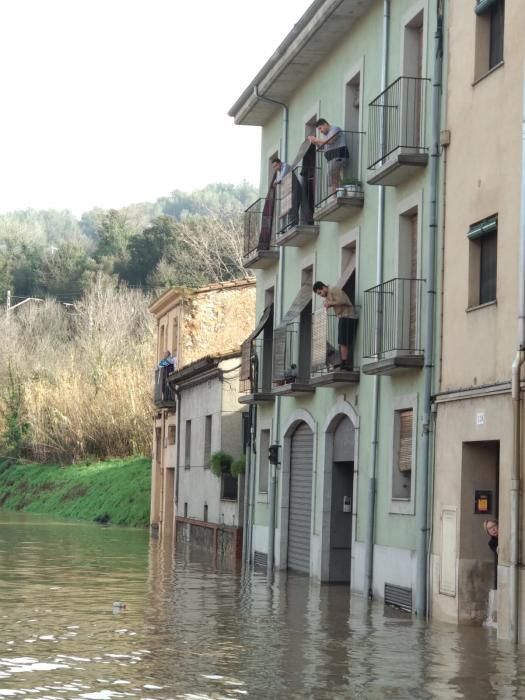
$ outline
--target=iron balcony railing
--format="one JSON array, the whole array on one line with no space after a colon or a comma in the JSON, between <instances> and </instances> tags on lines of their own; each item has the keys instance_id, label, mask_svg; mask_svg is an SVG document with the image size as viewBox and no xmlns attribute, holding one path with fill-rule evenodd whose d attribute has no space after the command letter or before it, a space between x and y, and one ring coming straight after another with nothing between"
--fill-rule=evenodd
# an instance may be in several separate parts
<instances>
[{"instance_id":1,"label":"iron balcony railing","mask_svg":"<svg viewBox=\"0 0 525 700\"><path fill-rule=\"evenodd\" d=\"M282 327L279 327L274 330L273 361L273 382L274 386L278 386L295 382L299 379L303 381L309 381L309 376L300 377L299 362L299 322L291 322Z\"/></svg>"},{"instance_id":2,"label":"iron balcony railing","mask_svg":"<svg viewBox=\"0 0 525 700\"><path fill-rule=\"evenodd\" d=\"M335 370L341 363L339 339L339 318L333 313L328 312L324 309L320 309L314 312L312 320L311 372L315 377ZM346 336L348 349L348 358L345 364L350 368L354 368L355 358L355 348L357 325L357 318L350 318L348 325L348 335Z\"/></svg>"},{"instance_id":3,"label":"iron balcony railing","mask_svg":"<svg viewBox=\"0 0 525 700\"><path fill-rule=\"evenodd\" d=\"M253 393L257 393L265 390L269 391L271 387L263 388L263 340L252 340L242 344L241 351L241 370L239 390L241 394Z\"/></svg>"},{"instance_id":4,"label":"iron balcony railing","mask_svg":"<svg viewBox=\"0 0 525 700\"><path fill-rule=\"evenodd\" d=\"M275 245L275 239L279 214L279 202L276 195L258 199L244 211L244 244L243 249L244 257L248 257L259 251L270 251Z\"/></svg>"},{"instance_id":5,"label":"iron balcony railing","mask_svg":"<svg viewBox=\"0 0 525 700\"><path fill-rule=\"evenodd\" d=\"M344 191L350 194L363 191L360 169L360 157L363 132L344 131L346 146L340 150L334 151L321 149L317 150L317 170L315 200L315 208L321 208L327 200L336 195L337 191Z\"/></svg>"},{"instance_id":6,"label":"iron balcony railing","mask_svg":"<svg viewBox=\"0 0 525 700\"><path fill-rule=\"evenodd\" d=\"M424 125L423 121L426 87L429 80L424 78L408 77L400 77L390 85L369 104L369 126L368 151L369 169L376 169L397 152L413 154L427 153L428 149L424 143Z\"/></svg>"},{"instance_id":7,"label":"iron balcony railing","mask_svg":"<svg viewBox=\"0 0 525 700\"><path fill-rule=\"evenodd\" d=\"M395 278L365 291L364 295L363 326L363 356L369 358L383 358L389 355L423 355L421 319L422 291L423 279Z\"/></svg>"},{"instance_id":8,"label":"iron balcony railing","mask_svg":"<svg viewBox=\"0 0 525 700\"><path fill-rule=\"evenodd\" d=\"M278 187L279 205L277 231L279 236L285 234L292 228L299 226L308 226L314 224L313 214L315 201L315 195L317 168L298 166L284 176Z\"/></svg>"},{"instance_id":9,"label":"iron balcony railing","mask_svg":"<svg viewBox=\"0 0 525 700\"><path fill-rule=\"evenodd\" d=\"M156 406L168 403L175 403L176 399L175 393L167 380L169 375L174 370L170 367L163 367L155 369L154 386L154 403Z\"/></svg>"}]
</instances>

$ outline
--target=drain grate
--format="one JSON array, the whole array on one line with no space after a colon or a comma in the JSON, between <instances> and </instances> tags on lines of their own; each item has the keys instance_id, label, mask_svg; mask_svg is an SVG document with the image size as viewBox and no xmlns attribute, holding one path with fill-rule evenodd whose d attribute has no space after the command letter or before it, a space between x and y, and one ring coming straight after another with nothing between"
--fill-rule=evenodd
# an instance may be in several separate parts
<instances>
[{"instance_id":1,"label":"drain grate","mask_svg":"<svg viewBox=\"0 0 525 700\"><path fill-rule=\"evenodd\" d=\"M258 552L259 551L254 551L254 558L253 562L255 568L262 568L266 569L267 565L268 558L266 553Z\"/></svg>"},{"instance_id":2,"label":"drain grate","mask_svg":"<svg viewBox=\"0 0 525 700\"><path fill-rule=\"evenodd\" d=\"M395 585L393 584L385 583L384 596L385 605L386 604L399 608L407 612L412 612L413 605L412 604L412 589Z\"/></svg>"}]
</instances>

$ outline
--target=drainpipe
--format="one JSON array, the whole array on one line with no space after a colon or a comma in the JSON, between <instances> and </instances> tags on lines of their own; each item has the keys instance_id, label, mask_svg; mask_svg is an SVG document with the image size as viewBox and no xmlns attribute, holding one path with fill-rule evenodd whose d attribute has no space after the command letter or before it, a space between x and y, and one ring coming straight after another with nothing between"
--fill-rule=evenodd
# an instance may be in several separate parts
<instances>
[{"instance_id":1,"label":"drainpipe","mask_svg":"<svg viewBox=\"0 0 525 700\"><path fill-rule=\"evenodd\" d=\"M512 366L513 441L513 458L511 475L510 512L510 577L509 586L510 608L510 639L517 644L519 640L519 600L520 520L521 462L522 458L521 449L521 391L520 386L521 368L525 361L525 65L524 67L524 86L522 122L521 203L520 227L519 278L518 347Z\"/></svg>"},{"instance_id":2,"label":"drainpipe","mask_svg":"<svg viewBox=\"0 0 525 700\"><path fill-rule=\"evenodd\" d=\"M363 592L371 601L373 597L373 564L376 497L376 478L378 454L379 412L380 388L380 379L379 375L374 375L373 388L373 401L371 455L369 474L367 520L365 538L365 576ZM376 285L382 284L383 279L383 262L385 218L385 187L380 185L378 196L377 242L376 259ZM384 0L383 4L381 92L386 89L388 77L389 49L390 0ZM384 141L384 122L379 131Z\"/></svg>"},{"instance_id":3,"label":"drainpipe","mask_svg":"<svg viewBox=\"0 0 525 700\"><path fill-rule=\"evenodd\" d=\"M421 461L416 480L416 580L415 613L421 617L425 617L427 602L429 525L428 521L429 503L429 473L431 469L430 439L432 430L431 423L433 371L435 320L437 227L438 223L438 181L440 160L440 136L443 48L443 15L442 0L436 0L436 29L434 37L435 56L434 60L432 96L432 121L430 171L430 204L426 264L427 294L427 308L424 349L424 373L422 439Z\"/></svg>"},{"instance_id":4,"label":"drainpipe","mask_svg":"<svg viewBox=\"0 0 525 700\"><path fill-rule=\"evenodd\" d=\"M269 586L273 583L274 569L274 563L276 508L276 488L277 482L275 465L269 465L270 470L269 487L269 514L268 537L267 572L267 582ZM286 104L260 95L258 91L258 86L254 85L254 94L258 99L278 105L283 108L282 125L282 147L280 156L283 162L287 162L288 154L288 139L289 109ZM284 301L283 288L285 268L285 247L280 245L279 254L279 264L277 294L277 317L275 321L275 325L279 324L283 316L283 307ZM276 445L280 444L281 397L277 396L275 402L272 441Z\"/></svg>"}]
</instances>

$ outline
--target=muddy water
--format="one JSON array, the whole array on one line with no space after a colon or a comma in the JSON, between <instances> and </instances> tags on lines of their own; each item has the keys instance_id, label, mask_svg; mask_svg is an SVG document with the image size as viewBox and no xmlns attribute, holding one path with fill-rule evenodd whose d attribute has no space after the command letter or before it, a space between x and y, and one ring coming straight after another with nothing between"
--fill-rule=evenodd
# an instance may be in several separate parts
<instances>
[{"instance_id":1,"label":"muddy water","mask_svg":"<svg viewBox=\"0 0 525 700\"><path fill-rule=\"evenodd\" d=\"M216 568L203 552L184 550L173 557L168 549L150 543L146 532L66 523L0 512L0 697L99 700L118 698L184 699L263 698L440 699L525 698L525 650L516 652L510 645L497 642L494 634L478 628L426 625L376 606L370 611L358 596L350 601L345 587L321 587L300 576L281 577L270 591L263 577L256 574L243 581L237 572ZM125 609L112 608L116 601L127 604Z\"/></svg>"}]
</instances>

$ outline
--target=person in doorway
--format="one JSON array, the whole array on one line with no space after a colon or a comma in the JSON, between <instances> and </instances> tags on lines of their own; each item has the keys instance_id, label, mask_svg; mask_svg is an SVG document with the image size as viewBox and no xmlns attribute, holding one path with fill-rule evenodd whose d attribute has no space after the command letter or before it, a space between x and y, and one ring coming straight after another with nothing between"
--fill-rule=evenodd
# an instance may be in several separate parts
<instances>
[{"instance_id":1,"label":"person in doorway","mask_svg":"<svg viewBox=\"0 0 525 700\"><path fill-rule=\"evenodd\" d=\"M483 525L486 532L489 537L488 545L497 558L498 552L498 520L489 519L484 521Z\"/></svg>"},{"instance_id":2,"label":"person in doorway","mask_svg":"<svg viewBox=\"0 0 525 700\"><path fill-rule=\"evenodd\" d=\"M172 355L170 351L166 349L164 356L160 361L158 365L159 368L168 368L167 371L168 374L176 369L176 357Z\"/></svg>"},{"instance_id":3,"label":"person in doorway","mask_svg":"<svg viewBox=\"0 0 525 700\"><path fill-rule=\"evenodd\" d=\"M288 174L291 170L290 165L287 163L282 161L277 157L273 157L271 161L272 167L275 173L275 176L273 180L273 188L280 184L284 176Z\"/></svg>"},{"instance_id":4,"label":"person in doorway","mask_svg":"<svg viewBox=\"0 0 525 700\"><path fill-rule=\"evenodd\" d=\"M326 120L320 117L315 125L321 135L320 137L312 136L308 136L309 142L318 147L318 150L322 151L327 162L327 170L328 194L332 194L343 182L343 173L349 161L349 154L344 131L338 126L332 125Z\"/></svg>"},{"instance_id":5,"label":"person in doorway","mask_svg":"<svg viewBox=\"0 0 525 700\"><path fill-rule=\"evenodd\" d=\"M330 286L320 281L316 281L313 286L314 293L324 299L324 308L328 311L331 307L338 319L338 340L341 363L333 366L345 370L353 370L353 365L350 353L353 338L355 321L355 313L354 306L345 292L337 286Z\"/></svg>"}]
</instances>

